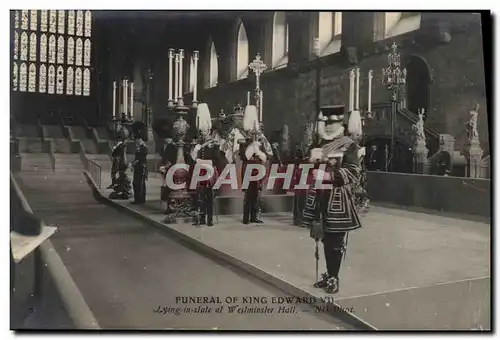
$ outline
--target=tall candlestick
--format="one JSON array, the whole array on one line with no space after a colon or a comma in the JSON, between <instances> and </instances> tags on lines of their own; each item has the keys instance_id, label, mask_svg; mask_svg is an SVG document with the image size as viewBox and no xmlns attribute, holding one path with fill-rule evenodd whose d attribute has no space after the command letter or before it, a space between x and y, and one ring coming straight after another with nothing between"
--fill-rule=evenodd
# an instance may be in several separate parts
<instances>
[{"instance_id":1,"label":"tall candlestick","mask_svg":"<svg viewBox=\"0 0 500 340\"><path fill-rule=\"evenodd\" d=\"M360 69L358 68L356 68L356 95L355 106L355 110L359 110L359 100L360 82Z\"/></svg>"},{"instance_id":2,"label":"tall candlestick","mask_svg":"<svg viewBox=\"0 0 500 340\"><path fill-rule=\"evenodd\" d=\"M179 55L177 52L175 55L175 89L174 93L175 97L174 100L177 101L179 96L179 90L178 86L179 84L178 80L179 76Z\"/></svg>"},{"instance_id":3,"label":"tall candlestick","mask_svg":"<svg viewBox=\"0 0 500 340\"><path fill-rule=\"evenodd\" d=\"M194 67L194 78L193 99L193 103L197 103L197 87L198 73L197 71L198 67L199 53L198 51L194 51L193 55Z\"/></svg>"},{"instance_id":4,"label":"tall candlestick","mask_svg":"<svg viewBox=\"0 0 500 340\"><path fill-rule=\"evenodd\" d=\"M124 79L123 84L124 85L123 92L123 101L124 105L123 107L125 115L129 114L128 113L128 80Z\"/></svg>"},{"instance_id":5,"label":"tall candlestick","mask_svg":"<svg viewBox=\"0 0 500 340\"><path fill-rule=\"evenodd\" d=\"M354 78L355 76L354 69L351 69L349 75L349 112L352 112L354 108Z\"/></svg>"},{"instance_id":6,"label":"tall candlestick","mask_svg":"<svg viewBox=\"0 0 500 340\"><path fill-rule=\"evenodd\" d=\"M117 88L116 81L113 81L113 97L112 114L112 118L115 119L116 117L116 90Z\"/></svg>"},{"instance_id":7,"label":"tall candlestick","mask_svg":"<svg viewBox=\"0 0 500 340\"><path fill-rule=\"evenodd\" d=\"M169 74L168 93L168 101L172 101L173 100L172 96L173 88L173 70L172 66L173 62L173 54L174 50L173 49L169 49L168 55L169 63Z\"/></svg>"},{"instance_id":8,"label":"tall candlestick","mask_svg":"<svg viewBox=\"0 0 500 340\"><path fill-rule=\"evenodd\" d=\"M371 112L372 94L372 87L373 71L371 70L369 70L368 77L368 112Z\"/></svg>"},{"instance_id":9,"label":"tall candlestick","mask_svg":"<svg viewBox=\"0 0 500 340\"><path fill-rule=\"evenodd\" d=\"M260 90L260 94L259 99L260 103L259 107L260 121L261 123L263 118L262 119L263 114L262 116L263 110L263 92L264 91Z\"/></svg>"},{"instance_id":10,"label":"tall candlestick","mask_svg":"<svg viewBox=\"0 0 500 340\"><path fill-rule=\"evenodd\" d=\"M135 83L131 82L130 87L130 116L133 117L133 113L134 99L134 84Z\"/></svg>"},{"instance_id":11,"label":"tall candlestick","mask_svg":"<svg viewBox=\"0 0 500 340\"><path fill-rule=\"evenodd\" d=\"M247 91L247 106L250 105L250 91Z\"/></svg>"},{"instance_id":12,"label":"tall candlestick","mask_svg":"<svg viewBox=\"0 0 500 340\"><path fill-rule=\"evenodd\" d=\"M179 98L183 97L184 92L183 85L183 67L184 51L185 50L181 49L179 51L179 60L180 58L179 65Z\"/></svg>"}]
</instances>

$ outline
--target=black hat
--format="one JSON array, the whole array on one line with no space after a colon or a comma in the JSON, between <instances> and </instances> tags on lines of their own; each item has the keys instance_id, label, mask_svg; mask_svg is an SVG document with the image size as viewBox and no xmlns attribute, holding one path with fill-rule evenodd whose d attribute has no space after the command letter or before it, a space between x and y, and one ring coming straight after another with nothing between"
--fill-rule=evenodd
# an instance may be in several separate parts
<instances>
[{"instance_id":1,"label":"black hat","mask_svg":"<svg viewBox=\"0 0 500 340\"><path fill-rule=\"evenodd\" d=\"M134 139L143 139L141 140L147 141L148 138L147 133L147 126L141 121L135 121L132 125L132 134Z\"/></svg>"},{"instance_id":2,"label":"black hat","mask_svg":"<svg viewBox=\"0 0 500 340\"><path fill-rule=\"evenodd\" d=\"M331 106L322 106L318 115L318 120L333 122L339 122L344 121L344 117L345 109L344 105L335 105Z\"/></svg>"}]
</instances>

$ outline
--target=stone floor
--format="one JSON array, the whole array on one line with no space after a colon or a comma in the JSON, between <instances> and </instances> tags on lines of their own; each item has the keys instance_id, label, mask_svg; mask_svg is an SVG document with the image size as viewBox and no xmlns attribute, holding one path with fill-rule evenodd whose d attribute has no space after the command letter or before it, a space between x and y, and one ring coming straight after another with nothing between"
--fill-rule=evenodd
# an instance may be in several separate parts
<instances>
[{"instance_id":1,"label":"stone floor","mask_svg":"<svg viewBox=\"0 0 500 340\"><path fill-rule=\"evenodd\" d=\"M350 233L347 255L341 271L342 288L336 298L339 303L357 298L447 284L490 277L490 225L486 223L374 206L367 215L362 218L364 228ZM307 229L291 226L291 213L274 213L263 216L265 225L244 225L240 222L241 216L237 215L218 216L218 223L213 227L194 227L188 224L164 224L164 228L170 228L280 279L316 296L323 296L322 292L310 287L315 275L314 242L309 238ZM135 210L151 221L162 222L164 217L158 209L133 205L128 201L119 201L126 209ZM148 183L148 200L155 199L156 182L152 179ZM361 313L367 320L375 317ZM320 270L325 268L321 257ZM107 197L108 192L102 189L103 196Z\"/></svg>"}]
</instances>

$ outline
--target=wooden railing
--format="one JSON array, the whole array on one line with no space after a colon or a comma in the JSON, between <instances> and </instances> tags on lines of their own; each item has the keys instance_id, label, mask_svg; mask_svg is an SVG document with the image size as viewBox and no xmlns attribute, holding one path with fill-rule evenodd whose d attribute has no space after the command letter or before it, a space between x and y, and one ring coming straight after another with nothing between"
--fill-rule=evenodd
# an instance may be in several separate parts
<instances>
[{"instance_id":1,"label":"wooden railing","mask_svg":"<svg viewBox=\"0 0 500 340\"><path fill-rule=\"evenodd\" d=\"M100 190L101 188L102 182L101 180L102 170L101 166L94 161L89 159L88 158L87 166L87 170L90 174L92 178L97 185Z\"/></svg>"}]
</instances>

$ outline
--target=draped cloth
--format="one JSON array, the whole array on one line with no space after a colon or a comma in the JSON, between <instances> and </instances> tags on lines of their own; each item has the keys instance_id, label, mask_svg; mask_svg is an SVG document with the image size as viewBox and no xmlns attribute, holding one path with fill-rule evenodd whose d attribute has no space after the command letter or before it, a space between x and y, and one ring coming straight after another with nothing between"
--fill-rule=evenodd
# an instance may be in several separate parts
<instances>
[{"instance_id":1,"label":"draped cloth","mask_svg":"<svg viewBox=\"0 0 500 340\"><path fill-rule=\"evenodd\" d=\"M359 183L361 172L361 168L358 155L358 147L356 143L348 137L341 137L323 146L323 154L326 156L334 154L343 156L339 168L329 169L332 180L328 183L333 185L333 189L326 189L316 190L313 188L309 190L303 214L303 227L309 227L312 221L318 221L323 215L323 227L325 232L347 232L362 227L353 199L352 187Z\"/></svg>"}]
</instances>

